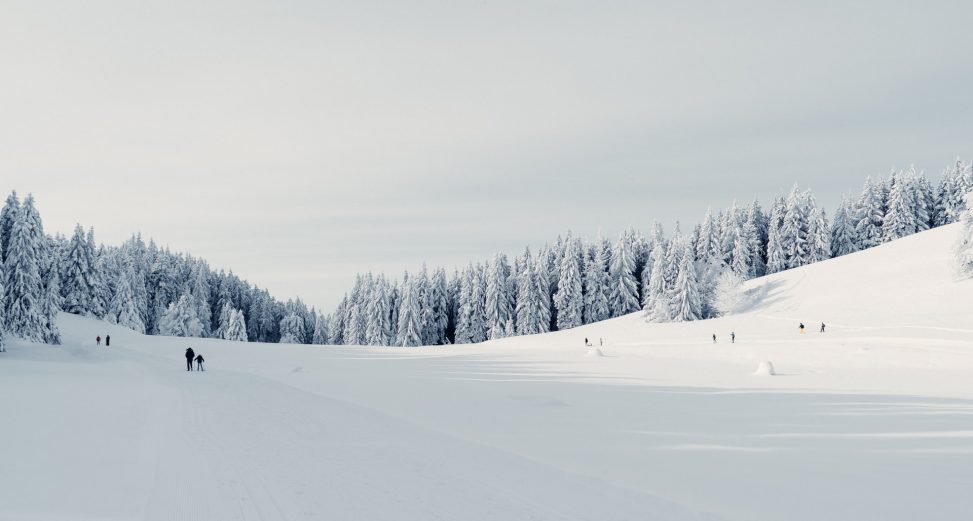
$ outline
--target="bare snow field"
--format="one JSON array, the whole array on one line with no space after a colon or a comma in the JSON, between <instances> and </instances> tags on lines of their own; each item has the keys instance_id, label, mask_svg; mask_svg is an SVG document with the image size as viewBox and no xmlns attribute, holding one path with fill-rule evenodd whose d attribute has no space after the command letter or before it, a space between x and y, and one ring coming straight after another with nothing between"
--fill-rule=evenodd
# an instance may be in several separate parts
<instances>
[{"instance_id":1,"label":"bare snow field","mask_svg":"<svg viewBox=\"0 0 973 521\"><path fill-rule=\"evenodd\" d=\"M63 347L11 343L0 361L0 519L20 521L89 520L683 520L868 520L969 519L973 501L973 281L954 281L948 251L959 229L951 224L867 251L750 281L743 313L720 319L678 324L646 324L639 313L562 332L472 345L414 349L268 345L143 336L96 321L62 314ZM183 352L188 345L206 357L207 372L186 373ZM95 347L94 337L111 333L112 347Z\"/></svg>"}]
</instances>

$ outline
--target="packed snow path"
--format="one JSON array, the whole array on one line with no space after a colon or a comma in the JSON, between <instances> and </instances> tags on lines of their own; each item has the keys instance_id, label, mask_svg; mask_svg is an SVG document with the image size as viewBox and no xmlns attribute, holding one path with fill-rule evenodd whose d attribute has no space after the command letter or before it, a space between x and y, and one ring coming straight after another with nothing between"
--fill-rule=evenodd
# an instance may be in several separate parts
<instances>
[{"instance_id":1,"label":"packed snow path","mask_svg":"<svg viewBox=\"0 0 973 521\"><path fill-rule=\"evenodd\" d=\"M973 478L973 318L967 307L973 281L953 281L946 258L951 237L947 226L862 253L753 281L748 286L757 296L743 315L689 324L645 324L637 314L564 332L470 346L415 349L259 345L141 336L97 321L61 315L65 346L51 347L11 342L0 362L0 520L176 519L263 520L348 519L554 519L900 520L968 518ZM208 372L187 374L182 352L190 344L207 358ZM772 361L776 376L753 375L761 362ZM112 334L112 348L94 346L95 335ZM603 356L591 356L583 338L591 338ZM828 321L829 333L816 334L817 321ZM812 331L799 336L796 321L804 321ZM726 342L730 330L737 332L737 344Z\"/></svg>"}]
</instances>

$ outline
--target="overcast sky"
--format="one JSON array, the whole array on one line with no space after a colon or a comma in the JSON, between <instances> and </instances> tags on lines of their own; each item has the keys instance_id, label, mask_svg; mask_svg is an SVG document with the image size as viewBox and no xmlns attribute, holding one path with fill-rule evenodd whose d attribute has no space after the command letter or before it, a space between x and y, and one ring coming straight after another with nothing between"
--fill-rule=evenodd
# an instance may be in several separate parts
<instances>
[{"instance_id":1,"label":"overcast sky","mask_svg":"<svg viewBox=\"0 0 973 521\"><path fill-rule=\"evenodd\" d=\"M401 272L427 262L451 266L542 243L567 230L613 237L628 225L647 229L651 221L696 223L707 207L768 198L796 182L812 188L830 210L843 192L859 189L864 177L915 164L935 180L954 157L973 155L973 2L737 2L485 1L481 2L309 1L1 1L0 9L0 188L35 193L48 232L69 233L76 222L95 227L100 240L117 244L134 231L232 270L284 299L296 296L330 311L359 271Z\"/></svg>"}]
</instances>

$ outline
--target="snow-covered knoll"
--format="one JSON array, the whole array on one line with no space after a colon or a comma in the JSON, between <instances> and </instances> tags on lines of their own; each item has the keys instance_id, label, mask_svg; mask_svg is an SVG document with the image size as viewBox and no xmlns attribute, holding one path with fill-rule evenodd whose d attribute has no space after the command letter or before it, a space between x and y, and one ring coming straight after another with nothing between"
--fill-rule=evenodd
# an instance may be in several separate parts
<instances>
[{"instance_id":1,"label":"snow-covered knoll","mask_svg":"<svg viewBox=\"0 0 973 521\"><path fill-rule=\"evenodd\" d=\"M22 521L132 519L279 520L356 519L394 520L833 519L968 519L973 475L973 321L967 305L973 282L953 280L948 258L957 229L949 225L864 252L748 282L751 300L741 315L694 323L648 324L637 314L564 332L465 346L416 349L269 345L144 336L92 320L62 314L63 347L11 342L0 363L0 519ZM206 356L208 372L186 373L182 353L188 344ZM94 336L112 334L112 347L95 347ZM768 360L777 376L754 374ZM799 320L809 328L799 335Z\"/></svg>"}]
</instances>

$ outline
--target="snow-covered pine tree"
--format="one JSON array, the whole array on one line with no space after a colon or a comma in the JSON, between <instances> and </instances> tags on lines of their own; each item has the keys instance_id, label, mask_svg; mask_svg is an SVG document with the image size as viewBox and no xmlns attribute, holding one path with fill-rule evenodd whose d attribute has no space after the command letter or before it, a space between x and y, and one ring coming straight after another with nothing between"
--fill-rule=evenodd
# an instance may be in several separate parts
<instances>
[{"instance_id":1,"label":"snow-covered pine tree","mask_svg":"<svg viewBox=\"0 0 973 521\"><path fill-rule=\"evenodd\" d=\"M783 223L779 231L779 238L785 255L787 269L803 266L810 262L808 228L808 214L810 210L806 205L806 199L796 185L788 196L783 219Z\"/></svg>"},{"instance_id":2,"label":"snow-covered pine tree","mask_svg":"<svg viewBox=\"0 0 973 521\"><path fill-rule=\"evenodd\" d=\"M419 304L418 293L416 286L415 278L410 279L406 279L403 284L398 319L398 335L396 344L400 346L411 347L416 347L421 345L422 341L421 335L422 325L422 311Z\"/></svg>"},{"instance_id":3,"label":"snow-covered pine tree","mask_svg":"<svg viewBox=\"0 0 973 521\"><path fill-rule=\"evenodd\" d=\"M20 202L15 190L7 198L4 206L0 211L0 264L6 261L10 238L13 226L20 209Z\"/></svg>"},{"instance_id":4,"label":"snow-covered pine tree","mask_svg":"<svg viewBox=\"0 0 973 521\"><path fill-rule=\"evenodd\" d=\"M581 270L578 260L581 254L581 248L580 241L569 237L565 244L565 250L561 260L558 288L554 298L554 303L557 309L557 330L569 329L583 325L583 317L584 301Z\"/></svg>"},{"instance_id":5,"label":"snow-covered pine tree","mask_svg":"<svg viewBox=\"0 0 973 521\"><path fill-rule=\"evenodd\" d=\"M596 241L592 248L590 261L585 265L584 280L584 323L593 323L610 318L609 299L609 279L604 251L600 246L600 241ZM651 266L651 256L647 266ZM645 270L651 272L651 267Z\"/></svg>"},{"instance_id":6,"label":"snow-covered pine tree","mask_svg":"<svg viewBox=\"0 0 973 521\"><path fill-rule=\"evenodd\" d=\"M486 292L486 322L488 333L488 338L492 340L507 337L513 330L513 310L510 305L511 301L507 293L509 288L507 279L509 270L506 258L503 254L497 253L493 262L488 266L486 274L487 281Z\"/></svg>"},{"instance_id":7,"label":"snow-covered pine tree","mask_svg":"<svg viewBox=\"0 0 973 521\"><path fill-rule=\"evenodd\" d=\"M41 263L45 253L45 239L39 215L35 209L33 197L28 195L15 217L8 245L7 258L4 264L3 274L5 278L4 314L7 333L29 341L44 342L46 325L43 302L46 297L41 276Z\"/></svg>"},{"instance_id":8,"label":"snow-covered pine tree","mask_svg":"<svg viewBox=\"0 0 973 521\"><path fill-rule=\"evenodd\" d=\"M447 343L447 331L449 319L449 292L446 274L444 268L439 268L434 272L431 283L431 293L430 297L432 334L431 337L431 344L436 345L443 345Z\"/></svg>"},{"instance_id":9,"label":"snow-covered pine tree","mask_svg":"<svg viewBox=\"0 0 973 521\"><path fill-rule=\"evenodd\" d=\"M714 219L711 207L708 208L700 225L699 234L699 238L696 245L695 257L700 260L708 261L720 252L719 225Z\"/></svg>"},{"instance_id":10,"label":"snow-covered pine tree","mask_svg":"<svg viewBox=\"0 0 973 521\"><path fill-rule=\"evenodd\" d=\"M44 295L42 299L42 313L44 321L44 342L48 344L57 345L61 344L61 338L58 326L57 315L60 310L61 302L59 283L60 276L59 269L59 256L53 253L48 253L42 276L42 280ZM47 252L52 252L55 246L52 242L48 244Z\"/></svg>"},{"instance_id":11,"label":"snow-covered pine tree","mask_svg":"<svg viewBox=\"0 0 973 521\"><path fill-rule=\"evenodd\" d=\"M63 298L62 302L63 310L69 313L87 316L92 314L92 306L91 302L93 291L91 283L91 271L90 260L83 228L78 223L70 240L62 268L62 280L61 289Z\"/></svg>"},{"instance_id":12,"label":"snow-covered pine tree","mask_svg":"<svg viewBox=\"0 0 973 521\"><path fill-rule=\"evenodd\" d=\"M231 341L248 342L248 337L247 328L244 314L242 310L232 310L229 322L223 333L223 338L226 340Z\"/></svg>"},{"instance_id":13,"label":"snow-covered pine tree","mask_svg":"<svg viewBox=\"0 0 973 521\"><path fill-rule=\"evenodd\" d=\"M378 346L388 346L392 344L390 320L391 316L390 309L391 305L388 284L383 274L378 276L373 287L366 309L366 327L365 340L367 345Z\"/></svg>"},{"instance_id":14,"label":"snow-covered pine tree","mask_svg":"<svg viewBox=\"0 0 973 521\"><path fill-rule=\"evenodd\" d=\"M628 244L623 235L616 243L612 253L612 257L609 272L611 286L609 299L612 316L620 316L640 310L636 280L634 274L634 262Z\"/></svg>"},{"instance_id":15,"label":"snow-covered pine tree","mask_svg":"<svg viewBox=\"0 0 973 521\"><path fill-rule=\"evenodd\" d=\"M681 261L671 300L672 312L672 319L676 321L689 321L701 319L703 305L700 297L696 270L692 252L686 250Z\"/></svg>"},{"instance_id":16,"label":"snow-covered pine tree","mask_svg":"<svg viewBox=\"0 0 973 521\"><path fill-rule=\"evenodd\" d=\"M849 254L858 251L858 246L859 242L850 211L852 211L848 200L843 196L835 212L831 227L831 243L830 247L832 256L837 257Z\"/></svg>"},{"instance_id":17,"label":"snow-covered pine tree","mask_svg":"<svg viewBox=\"0 0 973 521\"><path fill-rule=\"evenodd\" d=\"M106 277L103 273L106 259L102 256L95 240L93 227L89 227L88 233L85 243L87 250L88 261L90 268L89 276L92 290L91 299L91 311L92 315L98 318L103 318L107 312L109 301L111 296L107 282Z\"/></svg>"},{"instance_id":18,"label":"snow-covered pine tree","mask_svg":"<svg viewBox=\"0 0 973 521\"><path fill-rule=\"evenodd\" d=\"M855 217L855 229L859 241L858 248L862 250L876 246L882 242L883 222L885 218L885 203L883 191L883 182L876 183L868 176L856 206Z\"/></svg>"},{"instance_id":19,"label":"snow-covered pine tree","mask_svg":"<svg viewBox=\"0 0 973 521\"><path fill-rule=\"evenodd\" d=\"M319 345L324 345L329 344L330 339L329 332L329 320L325 315L318 313L316 317L314 333L312 339L312 344Z\"/></svg>"},{"instance_id":20,"label":"snow-covered pine tree","mask_svg":"<svg viewBox=\"0 0 973 521\"><path fill-rule=\"evenodd\" d=\"M643 308L647 321L664 322L671 320L671 308L669 304L668 283L666 279L666 253L669 249L661 242L657 242L653 254L653 266Z\"/></svg>"},{"instance_id":21,"label":"snow-covered pine tree","mask_svg":"<svg viewBox=\"0 0 973 521\"><path fill-rule=\"evenodd\" d=\"M297 313L290 313L283 318L280 324L280 338L279 343L284 344L301 344L305 343L304 335L305 334L303 320Z\"/></svg>"},{"instance_id":22,"label":"snow-covered pine tree","mask_svg":"<svg viewBox=\"0 0 973 521\"><path fill-rule=\"evenodd\" d=\"M808 263L818 262L830 258L831 254L831 237L826 215L823 208L818 208L814 199L810 192L807 192L808 222Z\"/></svg>"},{"instance_id":23,"label":"snow-covered pine tree","mask_svg":"<svg viewBox=\"0 0 973 521\"><path fill-rule=\"evenodd\" d=\"M183 337L203 337L203 324L199 321L198 311L195 300L187 290L179 298L176 302L171 304L166 312L162 317L160 324L160 334L168 336Z\"/></svg>"},{"instance_id":24,"label":"snow-covered pine tree","mask_svg":"<svg viewBox=\"0 0 973 521\"><path fill-rule=\"evenodd\" d=\"M542 286L538 281L538 263L531 255L528 248L521 259L522 268L519 277L517 288L516 325L516 331L518 335L528 335L546 332L548 328L549 315L543 309L546 305L546 285Z\"/></svg>"},{"instance_id":25,"label":"snow-covered pine tree","mask_svg":"<svg viewBox=\"0 0 973 521\"><path fill-rule=\"evenodd\" d=\"M209 303L210 297L210 288L208 280L209 276L209 269L202 261L198 261L195 266L192 273L191 288L191 294L193 298L198 319L203 326L203 332L202 336L209 336L209 328L212 318L212 311Z\"/></svg>"},{"instance_id":26,"label":"snow-covered pine tree","mask_svg":"<svg viewBox=\"0 0 973 521\"><path fill-rule=\"evenodd\" d=\"M138 309L132 287L132 281L135 277L134 269L127 264L116 282L116 286L106 318L109 322L123 326L139 333L145 333L145 327Z\"/></svg>"},{"instance_id":27,"label":"snow-covered pine tree","mask_svg":"<svg viewBox=\"0 0 973 521\"><path fill-rule=\"evenodd\" d=\"M753 260L753 253L750 249L753 242L752 237L748 237L743 228L747 224L739 224L734 233L733 246L731 258L730 270L736 274L741 280L751 278L754 273L751 263ZM750 230L751 234L755 234L755 230Z\"/></svg>"},{"instance_id":28,"label":"snow-covered pine tree","mask_svg":"<svg viewBox=\"0 0 973 521\"><path fill-rule=\"evenodd\" d=\"M886 242L914 234L918 229L916 220L915 195L911 187L910 176L904 172L893 173L890 179L891 188L888 195L887 210L882 225L882 241Z\"/></svg>"}]
</instances>

